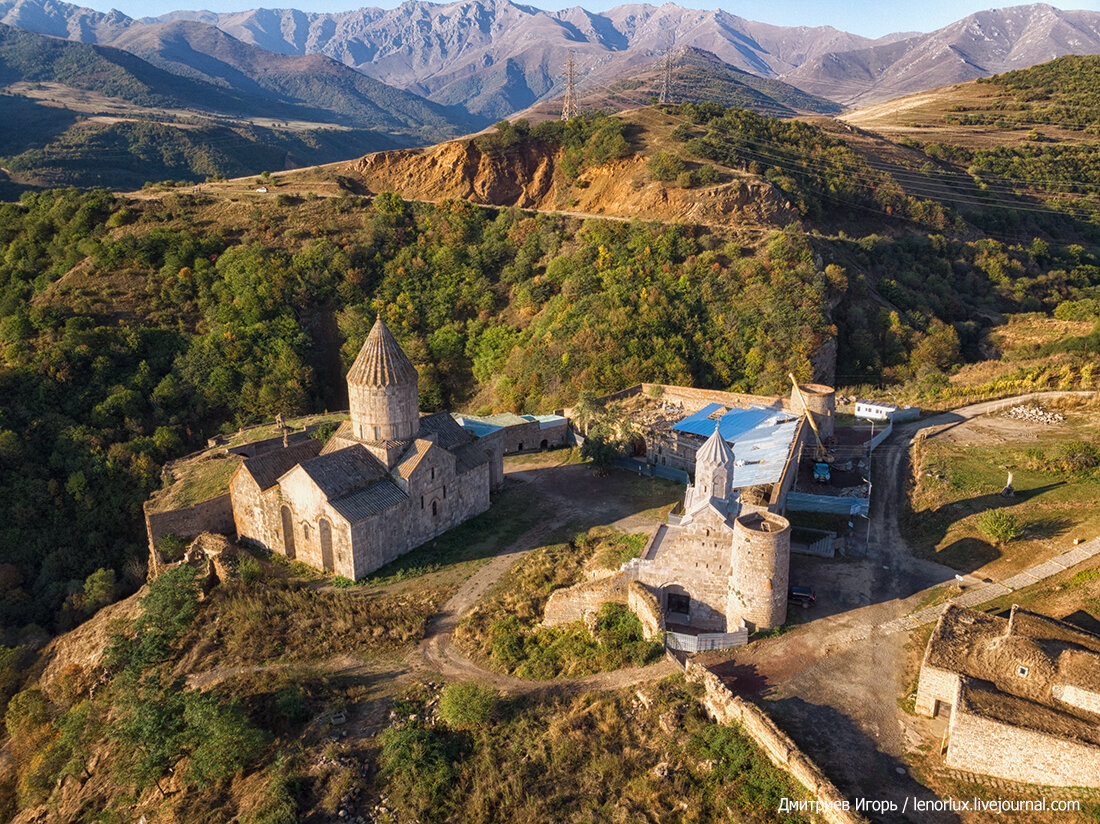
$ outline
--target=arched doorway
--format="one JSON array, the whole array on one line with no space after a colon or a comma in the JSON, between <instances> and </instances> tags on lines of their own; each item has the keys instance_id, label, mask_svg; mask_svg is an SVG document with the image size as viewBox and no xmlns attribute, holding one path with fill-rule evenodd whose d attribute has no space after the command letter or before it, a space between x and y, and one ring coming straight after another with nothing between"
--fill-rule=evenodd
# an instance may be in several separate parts
<instances>
[{"instance_id":1,"label":"arched doorway","mask_svg":"<svg viewBox=\"0 0 1100 824\"><path fill-rule=\"evenodd\" d=\"M547 439L543 439L540 443L540 449L544 450L548 449L548 441Z\"/></svg>"},{"instance_id":2,"label":"arched doorway","mask_svg":"<svg viewBox=\"0 0 1100 824\"><path fill-rule=\"evenodd\" d=\"M323 568L326 572L334 571L332 543L331 526L327 519L321 518L318 524L319 536L321 547L322 564Z\"/></svg>"},{"instance_id":3,"label":"arched doorway","mask_svg":"<svg viewBox=\"0 0 1100 824\"><path fill-rule=\"evenodd\" d=\"M289 507L285 505L281 507L281 520L283 533L284 553L288 559L295 559L295 550L293 520Z\"/></svg>"},{"instance_id":4,"label":"arched doorway","mask_svg":"<svg viewBox=\"0 0 1100 824\"><path fill-rule=\"evenodd\" d=\"M686 589L678 585L668 585L662 588L662 592L666 616L668 623L677 624L690 624L690 608L691 598Z\"/></svg>"}]
</instances>

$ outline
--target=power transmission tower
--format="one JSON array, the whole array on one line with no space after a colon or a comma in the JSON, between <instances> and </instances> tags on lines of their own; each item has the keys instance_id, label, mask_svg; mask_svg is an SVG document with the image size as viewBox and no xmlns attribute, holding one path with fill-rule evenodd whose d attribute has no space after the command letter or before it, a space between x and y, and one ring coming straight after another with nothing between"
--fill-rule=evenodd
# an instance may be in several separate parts
<instances>
[{"instance_id":1,"label":"power transmission tower","mask_svg":"<svg viewBox=\"0 0 1100 824\"><path fill-rule=\"evenodd\" d=\"M658 102L662 104L671 102L672 53L672 46L670 42L666 50L664 65L663 79Z\"/></svg>"},{"instance_id":2,"label":"power transmission tower","mask_svg":"<svg viewBox=\"0 0 1100 824\"><path fill-rule=\"evenodd\" d=\"M567 88L563 104L561 116L561 120L568 120L580 114L576 93L574 53L571 49L568 61L566 73L567 79Z\"/></svg>"}]
</instances>

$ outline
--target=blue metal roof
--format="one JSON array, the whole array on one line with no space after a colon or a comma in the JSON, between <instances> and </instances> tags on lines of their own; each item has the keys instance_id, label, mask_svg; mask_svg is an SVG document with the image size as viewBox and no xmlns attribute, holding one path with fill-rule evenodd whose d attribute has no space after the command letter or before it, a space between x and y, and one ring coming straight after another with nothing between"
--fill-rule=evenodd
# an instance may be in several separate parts
<instances>
[{"instance_id":1,"label":"blue metal roof","mask_svg":"<svg viewBox=\"0 0 1100 824\"><path fill-rule=\"evenodd\" d=\"M485 421L475 417L455 414L453 416L463 429L472 433L478 437L483 437L503 428L502 426Z\"/></svg>"},{"instance_id":2,"label":"blue metal roof","mask_svg":"<svg viewBox=\"0 0 1100 824\"><path fill-rule=\"evenodd\" d=\"M775 417L777 413L775 409L770 410L760 407L751 407L746 409L733 409L728 411L719 418L719 432L727 442L733 442L744 433L752 429L770 417ZM717 403L711 403L674 425L672 429L705 437L709 437L714 432L714 419L710 416L722 409L730 409Z\"/></svg>"},{"instance_id":3,"label":"blue metal roof","mask_svg":"<svg viewBox=\"0 0 1100 824\"><path fill-rule=\"evenodd\" d=\"M735 459L733 488L737 489L780 481L798 426L799 418L776 408L752 407L745 409L730 409L717 403L711 403L674 425L673 430L708 437L713 433L716 417L720 434L733 448ZM718 415L723 408L729 411Z\"/></svg>"}]
</instances>

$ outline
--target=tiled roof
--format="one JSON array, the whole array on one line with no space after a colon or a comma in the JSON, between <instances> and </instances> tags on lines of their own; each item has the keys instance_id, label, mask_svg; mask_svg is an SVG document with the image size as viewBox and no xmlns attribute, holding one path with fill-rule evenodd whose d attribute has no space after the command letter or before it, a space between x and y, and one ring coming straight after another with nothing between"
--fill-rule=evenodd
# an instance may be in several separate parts
<instances>
[{"instance_id":1,"label":"tiled roof","mask_svg":"<svg viewBox=\"0 0 1100 824\"><path fill-rule=\"evenodd\" d=\"M375 386L385 386L399 384L416 384L418 376L416 370L379 315L365 342L347 376L348 383Z\"/></svg>"},{"instance_id":2,"label":"tiled roof","mask_svg":"<svg viewBox=\"0 0 1100 824\"><path fill-rule=\"evenodd\" d=\"M316 457L301 463L301 467L323 492L330 502L355 490L387 476L386 469L364 446L355 445Z\"/></svg>"},{"instance_id":3,"label":"tiled roof","mask_svg":"<svg viewBox=\"0 0 1100 824\"><path fill-rule=\"evenodd\" d=\"M440 412L421 417L419 424L419 437L424 437L428 434L436 434L438 444L445 449L452 450L457 446L470 442L471 434L463 429L448 412Z\"/></svg>"},{"instance_id":4,"label":"tiled roof","mask_svg":"<svg viewBox=\"0 0 1100 824\"><path fill-rule=\"evenodd\" d=\"M471 470L488 462L489 458L485 451L475 442L471 442L463 445L453 450L456 461L456 474L463 474Z\"/></svg>"},{"instance_id":5,"label":"tiled roof","mask_svg":"<svg viewBox=\"0 0 1100 824\"><path fill-rule=\"evenodd\" d=\"M432 446L432 442L424 439L417 439L410 446L408 450L402 457L394 469L404 479L408 479Z\"/></svg>"},{"instance_id":6,"label":"tiled roof","mask_svg":"<svg viewBox=\"0 0 1100 824\"><path fill-rule=\"evenodd\" d=\"M391 480L387 478L372 483L368 486L353 491L334 500L330 500L330 505L350 523L354 523L380 513L405 501L409 497Z\"/></svg>"},{"instance_id":7,"label":"tiled roof","mask_svg":"<svg viewBox=\"0 0 1100 824\"><path fill-rule=\"evenodd\" d=\"M321 441L313 438L308 438L303 441L284 448L275 449L253 458L246 459L243 466L262 491L274 486L279 478L299 463L317 456L322 447Z\"/></svg>"}]
</instances>

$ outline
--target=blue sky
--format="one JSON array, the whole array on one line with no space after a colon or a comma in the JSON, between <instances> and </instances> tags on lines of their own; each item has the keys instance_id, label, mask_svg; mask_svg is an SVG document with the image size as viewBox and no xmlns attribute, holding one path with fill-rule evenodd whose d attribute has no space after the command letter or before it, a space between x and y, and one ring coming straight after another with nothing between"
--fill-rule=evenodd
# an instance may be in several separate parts
<instances>
[{"instance_id":1,"label":"blue sky","mask_svg":"<svg viewBox=\"0 0 1100 824\"><path fill-rule=\"evenodd\" d=\"M919 0L915 2L897 2L893 0L850 0L843 2L815 0L718 0L695 2L680 0L680 4L692 8L721 8L745 18L780 25L831 25L839 29L874 37L897 31L932 31L973 12L992 7L987 3L964 0ZM222 12L264 7L293 8L314 12L340 11L366 6L389 8L398 5L399 0L261 0L200 0L190 3L185 0L97 0L91 2L68 0L76 5L83 5L105 11L113 7L133 17L154 16L171 10L202 8ZM557 9L577 5L596 12L628 0L527 0L528 4L547 9ZM1100 0L1069 0L1061 2L1050 3L1058 8L1100 11ZM658 6L662 0L647 0Z\"/></svg>"}]
</instances>

